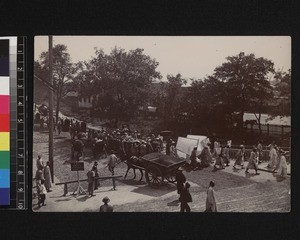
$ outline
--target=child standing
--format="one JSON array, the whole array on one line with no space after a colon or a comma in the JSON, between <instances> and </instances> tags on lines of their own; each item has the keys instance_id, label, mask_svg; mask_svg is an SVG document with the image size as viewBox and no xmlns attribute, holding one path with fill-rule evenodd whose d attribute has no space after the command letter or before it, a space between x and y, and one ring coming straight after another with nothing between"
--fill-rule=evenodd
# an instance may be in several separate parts
<instances>
[{"instance_id":1,"label":"child standing","mask_svg":"<svg viewBox=\"0 0 300 240\"><path fill-rule=\"evenodd\" d=\"M39 199L38 205L40 208L42 203L42 206L46 206L45 201L47 192L46 188L44 184L45 182L43 178L38 185Z\"/></svg>"}]
</instances>

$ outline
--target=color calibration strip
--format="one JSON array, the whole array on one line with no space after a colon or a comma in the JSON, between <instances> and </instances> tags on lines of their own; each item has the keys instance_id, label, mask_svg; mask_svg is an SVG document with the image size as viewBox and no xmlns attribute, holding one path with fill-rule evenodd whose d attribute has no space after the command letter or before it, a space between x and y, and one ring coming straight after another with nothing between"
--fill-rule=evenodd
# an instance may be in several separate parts
<instances>
[{"instance_id":1,"label":"color calibration strip","mask_svg":"<svg viewBox=\"0 0 300 240\"><path fill-rule=\"evenodd\" d=\"M28 187L26 183L28 178L26 176L27 168L26 155L27 157L26 144L25 126L26 118L26 96L25 92L26 48L26 37L0 37L0 208L19 209L27 209Z\"/></svg>"},{"instance_id":2,"label":"color calibration strip","mask_svg":"<svg viewBox=\"0 0 300 240\"><path fill-rule=\"evenodd\" d=\"M26 158L27 154L26 141L26 111L26 96L25 92L26 74L26 37L18 37L17 48L17 78L16 85L14 89L17 89L15 100L16 101L11 112L17 112L11 119L11 125L16 126L16 131L13 132L17 135L11 136L11 142L14 141L16 142L16 150L14 150L15 156L12 158L15 159L16 167L11 173L12 179L16 181L15 192L15 204L18 209L27 209L27 204L28 190L26 173L27 167Z\"/></svg>"},{"instance_id":3,"label":"color calibration strip","mask_svg":"<svg viewBox=\"0 0 300 240\"><path fill-rule=\"evenodd\" d=\"M10 94L9 59L9 39L0 39L0 206L10 206Z\"/></svg>"}]
</instances>

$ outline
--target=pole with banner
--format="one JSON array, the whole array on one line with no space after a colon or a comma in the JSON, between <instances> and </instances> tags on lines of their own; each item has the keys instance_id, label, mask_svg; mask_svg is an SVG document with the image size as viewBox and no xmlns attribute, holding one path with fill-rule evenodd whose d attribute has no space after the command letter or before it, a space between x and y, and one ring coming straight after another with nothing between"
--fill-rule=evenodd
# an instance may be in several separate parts
<instances>
[{"instance_id":1,"label":"pole with banner","mask_svg":"<svg viewBox=\"0 0 300 240\"><path fill-rule=\"evenodd\" d=\"M71 171L77 171L77 178L78 184L77 188L73 193L74 196L76 191L77 193L76 192L76 197L77 197L82 194L87 194L87 193L83 188L80 183L79 171L84 171L84 162L74 161L76 162L71 162Z\"/></svg>"},{"instance_id":2,"label":"pole with banner","mask_svg":"<svg viewBox=\"0 0 300 240\"><path fill-rule=\"evenodd\" d=\"M49 159L51 174L52 183L54 183L54 170L53 151L53 93L51 89L49 89ZM52 85L53 85L53 40L53 36L49 36L49 84Z\"/></svg>"}]
</instances>

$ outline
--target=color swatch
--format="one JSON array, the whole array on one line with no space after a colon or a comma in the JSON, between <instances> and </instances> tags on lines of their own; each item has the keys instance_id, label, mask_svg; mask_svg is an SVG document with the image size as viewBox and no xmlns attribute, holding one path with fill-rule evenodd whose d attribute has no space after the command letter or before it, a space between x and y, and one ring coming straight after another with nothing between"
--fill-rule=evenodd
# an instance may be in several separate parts
<instances>
[{"instance_id":1,"label":"color swatch","mask_svg":"<svg viewBox=\"0 0 300 240\"><path fill-rule=\"evenodd\" d=\"M0 205L10 205L10 89L9 66L9 40L0 39Z\"/></svg>"}]
</instances>

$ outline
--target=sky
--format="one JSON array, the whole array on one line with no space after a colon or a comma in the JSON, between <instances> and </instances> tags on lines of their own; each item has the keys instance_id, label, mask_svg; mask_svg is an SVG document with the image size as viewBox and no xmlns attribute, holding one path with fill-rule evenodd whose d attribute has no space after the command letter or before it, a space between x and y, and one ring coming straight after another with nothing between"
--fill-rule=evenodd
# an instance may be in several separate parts
<instances>
[{"instance_id":1,"label":"sky","mask_svg":"<svg viewBox=\"0 0 300 240\"><path fill-rule=\"evenodd\" d=\"M215 68L226 61L226 57L236 55L243 51L246 54L254 53L256 57L263 57L273 61L276 70L280 69L286 71L291 68L291 38L287 36L230 36L226 37L222 36L53 36L53 44L65 44L73 62L88 60L95 55L95 47L103 49L108 55L115 46L125 49L127 51L138 48L143 48L145 53L158 61L159 65L157 69L162 74L162 80L166 80L167 74L175 75L179 73L186 79L201 79L209 75L213 74ZM35 39L35 60L38 59L41 52L48 50L48 36L37 36Z\"/></svg>"}]
</instances>

